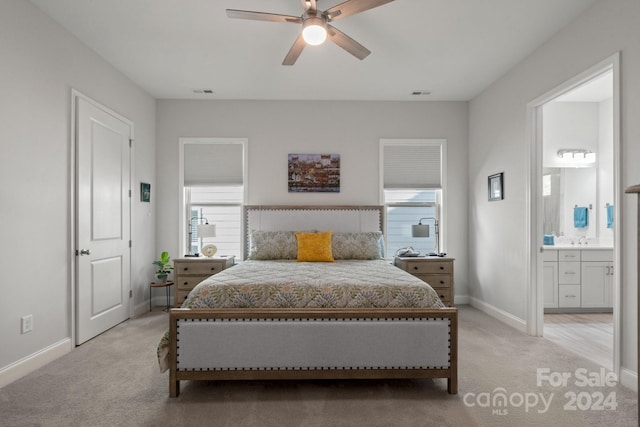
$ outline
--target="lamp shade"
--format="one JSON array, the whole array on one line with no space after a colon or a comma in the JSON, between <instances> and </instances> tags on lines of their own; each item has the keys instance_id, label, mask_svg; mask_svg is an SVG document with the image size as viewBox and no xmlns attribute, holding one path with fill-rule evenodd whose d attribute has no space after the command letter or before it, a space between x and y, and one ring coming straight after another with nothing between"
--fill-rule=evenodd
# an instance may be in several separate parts
<instances>
[{"instance_id":1,"label":"lamp shade","mask_svg":"<svg viewBox=\"0 0 640 427\"><path fill-rule=\"evenodd\" d=\"M197 227L197 234L199 238L217 237L216 236L216 225L214 224L198 224Z\"/></svg>"},{"instance_id":2,"label":"lamp shade","mask_svg":"<svg viewBox=\"0 0 640 427\"><path fill-rule=\"evenodd\" d=\"M430 237L429 229L429 225L427 224L418 224L416 225L412 225L411 227L412 233L412 237Z\"/></svg>"}]
</instances>

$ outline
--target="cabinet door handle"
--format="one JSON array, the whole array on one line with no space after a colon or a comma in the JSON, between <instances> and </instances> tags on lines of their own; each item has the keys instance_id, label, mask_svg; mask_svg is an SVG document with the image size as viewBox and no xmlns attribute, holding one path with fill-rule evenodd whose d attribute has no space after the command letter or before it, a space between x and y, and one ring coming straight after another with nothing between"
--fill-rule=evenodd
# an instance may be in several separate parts
<instances>
[{"instance_id":1,"label":"cabinet door handle","mask_svg":"<svg viewBox=\"0 0 640 427\"><path fill-rule=\"evenodd\" d=\"M577 272L568 271L563 273L566 275L575 275L576 273Z\"/></svg>"}]
</instances>

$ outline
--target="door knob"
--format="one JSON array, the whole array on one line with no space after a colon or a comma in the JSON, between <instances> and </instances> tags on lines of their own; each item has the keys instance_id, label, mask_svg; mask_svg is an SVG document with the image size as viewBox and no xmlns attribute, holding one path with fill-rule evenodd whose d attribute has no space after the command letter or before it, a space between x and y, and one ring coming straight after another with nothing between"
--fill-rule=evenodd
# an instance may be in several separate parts
<instances>
[{"instance_id":1,"label":"door knob","mask_svg":"<svg viewBox=\"0 0 640 427\"><path fill-rule=\"evenodd\" d=\"M80 255L90 255L90 250L88 249L81 249L80 251Z\"/></svg>"}]
</instances>

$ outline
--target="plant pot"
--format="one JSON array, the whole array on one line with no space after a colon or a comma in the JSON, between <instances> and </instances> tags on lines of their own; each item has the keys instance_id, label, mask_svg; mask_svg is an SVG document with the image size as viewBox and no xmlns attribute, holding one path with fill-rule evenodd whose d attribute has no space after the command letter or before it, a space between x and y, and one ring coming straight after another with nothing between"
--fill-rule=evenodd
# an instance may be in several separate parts
<instances>
[{"instance_id":1,"label":"plant pot","mask_svg":"<svg viewBox=\"0 0 640 427\"><path fill-rule=\"evenodd\" d=\"M155 275L157 278L159 283L163 283L167 281L168 274L166 273L159 273Z\"/></svg>"}]
</instances>

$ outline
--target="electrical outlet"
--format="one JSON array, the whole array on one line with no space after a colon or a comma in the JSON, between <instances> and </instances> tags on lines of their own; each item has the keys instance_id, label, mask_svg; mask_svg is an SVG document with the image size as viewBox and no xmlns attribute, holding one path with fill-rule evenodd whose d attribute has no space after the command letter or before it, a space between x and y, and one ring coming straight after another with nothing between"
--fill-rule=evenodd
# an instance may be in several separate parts
<instances>
[{"instance_id":1,"label":"electrical outlet","mask_svg":"<svg viewBox=\"0 0 640 427\"><path fill-rule=\"evenodd\" d=\"M28 316L23 316L21 319L21 328L22 334L24 334L32 331L33 329L33 315L26 315Z\"/></svg>"}]
</instances>

